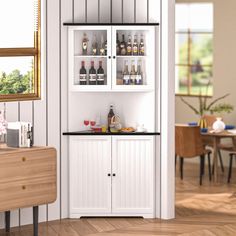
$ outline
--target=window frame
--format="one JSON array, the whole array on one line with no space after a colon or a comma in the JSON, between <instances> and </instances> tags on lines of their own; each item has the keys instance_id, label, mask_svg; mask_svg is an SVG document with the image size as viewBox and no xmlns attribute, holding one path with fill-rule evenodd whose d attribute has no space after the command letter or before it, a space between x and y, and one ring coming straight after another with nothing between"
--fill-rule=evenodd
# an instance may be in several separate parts
<instances>
[{"instance_id":1,"label":"window frame","mask_svg":"<svg viewBox=\"0 0 236 236\"><path fill-rule=\"evenodd\" d=\"M41 99L41 0L37 0L38 4L38 24L37 31L34 31L34 47L30 47L8 48L0 48L0 57L17 57L30 56L34 57L33 77L33 81L34 93L30 93L22 94L24 93L14 94L0 94L0 102L13 101L22 101L33 100L37 100Z\"/></svg>"},{"instance_id":2,"label":"window frame","mask_svg":"<svg viewBox=\"0 0 236 236\"><path fill-rule=\"evenodd\" d=\"M196 64L192 63L191 56L191 52L192 40L191 35L194 34L198 35L208 34L214 36L214 34L213 30L211 31L207 31L193 30L189 28L187 30L183 30L175 31L175 40L177 40L177 35L184 34L182 35L187 35L187 63L179 63L175 62L175 67L179 67L178 68L182 67L186 67L187 69L187 93L185 93L175 92L175 96L195 97L209 97L209 98L213 97L213 92L212 95L211 95L191 94L192 83L191 76L191 71L192 67L196 66ZM202 67L209 67L213 68L213 63L211 64L201 64ZM177 81L178 83L179 81L179 76Z\"/></svg>"}]
</instances>

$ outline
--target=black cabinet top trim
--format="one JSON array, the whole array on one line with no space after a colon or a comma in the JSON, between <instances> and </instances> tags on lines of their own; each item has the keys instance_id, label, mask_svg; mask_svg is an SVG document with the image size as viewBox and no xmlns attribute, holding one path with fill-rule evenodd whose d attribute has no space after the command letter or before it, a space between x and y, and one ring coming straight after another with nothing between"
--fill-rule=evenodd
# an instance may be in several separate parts
<instances>
[{"instance_id":1,"label":"black cabinet top trim","mask_svg":"<svg viewBox=\"0 0 236 236\"><path fill-rule=\"evenodd\" d=\"M158 23L78 23L66 22L62 24L65 26L157 26L160 24Z\"/></svg>"},{"instance_id":2,"label":"black cabinet top trim","mask_svg":"<svg viewBox=\"0 0 236 236\"><path fill-rule=\"evenodd\" d=\"M137 135L150 135L157 136L161 134L158 132L135 132L127 133L123 132L111 133L105 132L107 133L102 132L98 132L82 131L78 131L76 132L63 132L63 135L68 136L72 136L87 135L96 136L101 135L99 136L103 135L106 136L106 135L110 136L119 135L130 135L132 136Z\"/></svg>"}]
</instances>

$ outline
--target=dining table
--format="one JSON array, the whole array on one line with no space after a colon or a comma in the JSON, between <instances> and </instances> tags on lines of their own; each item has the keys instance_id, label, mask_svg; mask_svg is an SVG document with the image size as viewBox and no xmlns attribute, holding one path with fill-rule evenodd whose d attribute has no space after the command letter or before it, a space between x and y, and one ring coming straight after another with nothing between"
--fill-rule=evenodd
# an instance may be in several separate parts
<instances>
[{"instance_id":1,"label":"dining table","mask_svg":"<svg viewBox=\"0 0 236 236\"><path fill-rule=\"evenodd\" d=\"M227 138L233 139L232 140L232 147L236 147L236 130L225 130L220 132L216 132L216 131L211 130L206 132L201 132L203 139L207 140L211 141L212 146L213 150L213 158L214 172L213 179L216 184L218 180L218 151L220 147L221 140ZM229 150L230 152L231 148L229 148ZM207 145L207 141L206 140L206 143Z\"/></svg>"}]
</instances>

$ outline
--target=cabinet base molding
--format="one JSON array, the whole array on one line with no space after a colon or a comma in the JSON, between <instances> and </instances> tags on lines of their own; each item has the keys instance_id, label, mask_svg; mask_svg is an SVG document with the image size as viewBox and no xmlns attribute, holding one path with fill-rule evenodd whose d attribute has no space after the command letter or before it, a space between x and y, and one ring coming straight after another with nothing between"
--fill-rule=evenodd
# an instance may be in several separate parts
<instances>
[{"instance_id":1,"label":"cabinet base molding","mask_svg":"<svg viewBox=\"0 0 236 236\"><path fill-rule=\"evenodd\" d=\"M77 219L83 217L141 217L147 219L152 219L156 218L155 215L156 214L90 214L86 213L88 214L83 214L71 213L69 217L71 219Z\"/></svg>"}]
</instances>

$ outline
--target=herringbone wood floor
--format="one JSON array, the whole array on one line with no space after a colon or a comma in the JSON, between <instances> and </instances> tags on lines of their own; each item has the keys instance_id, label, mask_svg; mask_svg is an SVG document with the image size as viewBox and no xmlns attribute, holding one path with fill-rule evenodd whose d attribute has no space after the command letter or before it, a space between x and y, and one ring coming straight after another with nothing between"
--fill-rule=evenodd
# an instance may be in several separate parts
<instances>
[{"instance_id":1,"label":"herringbone wood floor","mask_svg":"<svg viewBox=\"0 0 236 236\"><path fill-rule=\"evenodd\" d=\"M236 168L234 171L231 185L226 184L226 177L227 169L225 175L221 174L219 184L209 183L207 176L205 176L203 186L198 186L198 165L185 163L184 170L185 168L184 180L180 181L177 170L176 179L176 219L168 221L161 221L157 219L149 220L138 218L92 218L77 220L68 220L56 221L48 223L42 223L39 227L39 235L44 236L117 236L121 235L126 236L131 236L136 235L141 236L168 235L191 236L236 236ZM26 226L12 229L11 236L32 236L32 226ZM10 235L1 231L0 236Z\"/></svg>"}]
</instances>

